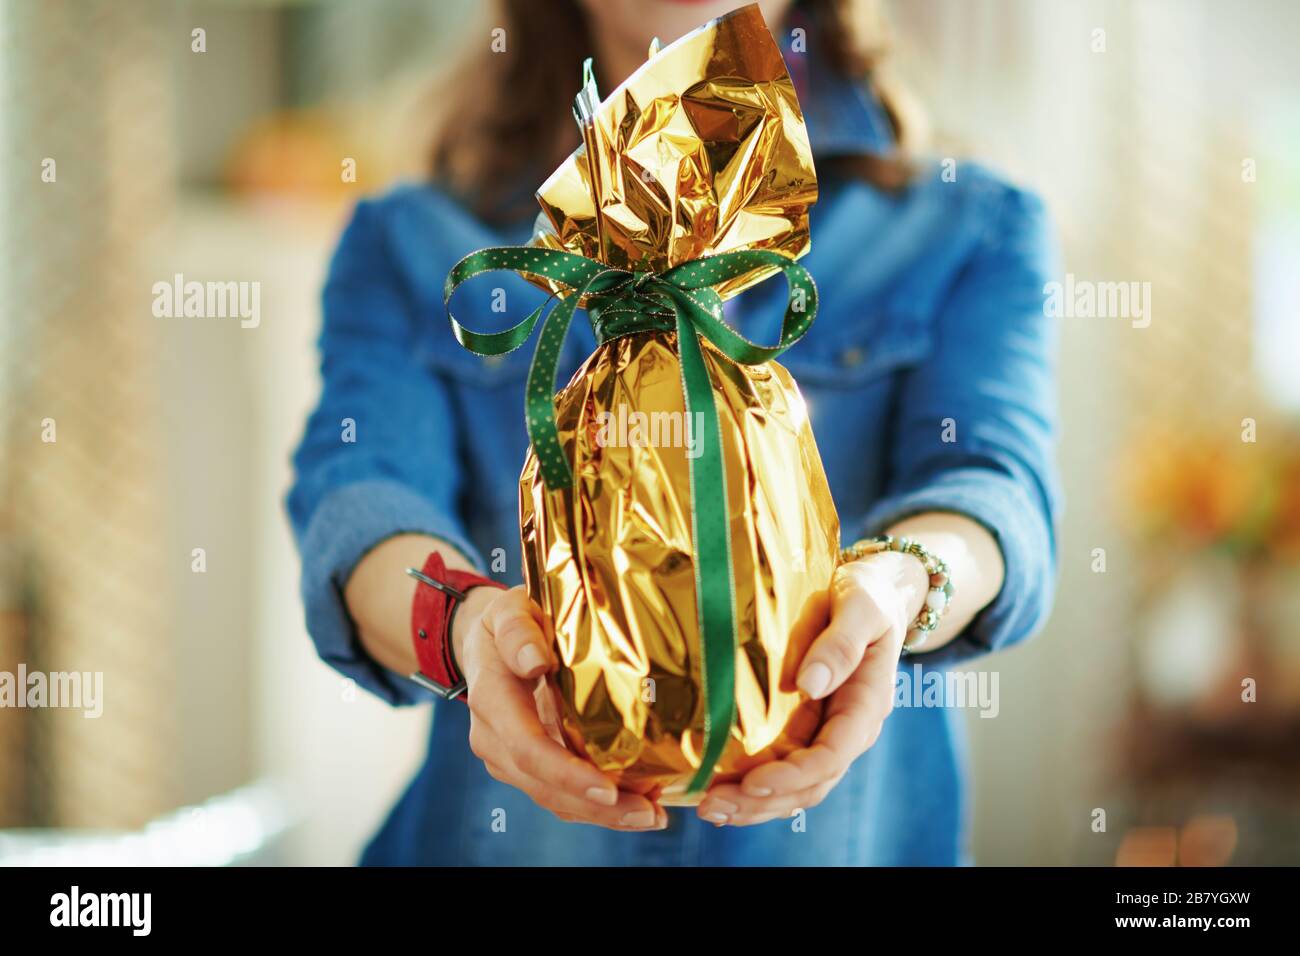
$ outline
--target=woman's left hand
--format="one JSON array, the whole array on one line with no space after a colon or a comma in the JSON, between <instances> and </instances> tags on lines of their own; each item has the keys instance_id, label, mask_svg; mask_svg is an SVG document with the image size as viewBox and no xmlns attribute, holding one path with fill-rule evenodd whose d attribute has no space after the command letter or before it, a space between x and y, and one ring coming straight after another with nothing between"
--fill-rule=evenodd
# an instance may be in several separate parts
<instances>
[{"instance_id":1,"label":"woman's left hand","mask_svg":"<svg viewBox=\"0 0 1300 956\"><path fill-rule=\"evenodd\" d=\"M846 773L853 761L875 743L893 706L896 669L907 627L919 609L928 585L923 566L912 556L885 551L841 566L836 572L821 617L828 622L805 656L798 679L799 688L810 698L828 698L822 728L809 746L750 771L740 782L714 785L697 809L698 816L712 823L743 826L766 822L819 804Z\"/></svg>"}]
</instances>

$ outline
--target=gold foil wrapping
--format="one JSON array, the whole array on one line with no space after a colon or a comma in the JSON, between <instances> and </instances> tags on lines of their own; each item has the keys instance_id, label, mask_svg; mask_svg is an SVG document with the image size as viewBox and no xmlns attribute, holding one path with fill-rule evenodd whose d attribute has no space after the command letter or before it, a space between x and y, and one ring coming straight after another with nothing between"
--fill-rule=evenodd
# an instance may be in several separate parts
<instances>
[{"instance_id":1,"label":"gold foil wrapping","mask_svg":"<svg viewBox=\"0 0 1300 956\"><path fill-rule=\"evenodd\" d=\"M520 512L526 584L552 624L562 668L550 678L563 739L628 789L658 794L664 803L693 803L686 786L699 765L704 722L691 523L690 440L674 333L641 332L601 344L555 400L561 439L576 474L573 490L547 491L531 449L520 479ZM538 192L549 223L536 240L623 268L658 271L695 257L743 248L769 248L797 257L808 248L807 211L816 196L816 181L801 113L779 52L755 5L715 21L659 52L596 109L582 148ZM794 684L798 663L823 623L826 591L838 557L839 525L801 396L787 371L776 364L740 366L704 344L721 427L735 593L737 717L714 780L727 780L809 742L821 720L821 703L803 699ZM752 273L718 289L729 296L764 277Z\"/></svg>"},{"instance_id":2,"label":"gold foil wrapping","mask_svg":"<svg viewBox=\"0 0 1300 956\"><path fill-rule=\"evenodd\" d=\"M578 253L620 269L662 272L681 262L738 249L771 249L798 259L809 249L808 209L817 199L817 183L810 145L792 80L757 5L750 5L709 23L658 52L600 104L584 131L584 143L540 188L537 195L543 212L534 243ZM724 300L769 276L767 271L757 271L717 285Z\"/></svg>"}]
</instances>

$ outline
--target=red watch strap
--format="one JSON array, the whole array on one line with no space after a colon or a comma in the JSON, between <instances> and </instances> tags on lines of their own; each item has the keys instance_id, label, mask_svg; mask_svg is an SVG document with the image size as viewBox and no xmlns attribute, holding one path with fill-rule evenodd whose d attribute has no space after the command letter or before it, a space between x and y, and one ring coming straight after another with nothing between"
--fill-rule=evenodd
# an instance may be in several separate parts
<instances>
[{"instance_id":1,"label":"red watch strap","mask_svg":"<svg viewBox=\"0 0 1300 956\"><path fill-rule=\"evenodd\" d=\"M460 676L452 669L447 638L451 604L450 596L417 580L412 607L412 632L420 672L443 687L451 687L460 682ZM435 581L443 581L445 574L445 564L437 552L431 552L421 570L423 574Z\"/></svg>"},{"instance_id":2,"label":"red watch strap","mask_svg":"<svg viewBox=\"0 0 1300 956\"><path fill-rule=\"evenodd\" d=\"M431 552L421 570L424 577L447 586L446 591L418 580L412 606L412 634L420 673L442 688L453 689L463 682L463 677L455 661L451 636L451 626L456 608L467 592L474 587L487 586L504 589L504 585L471 572L448 570L438 552Z\"/></svg>"}]
</instances>

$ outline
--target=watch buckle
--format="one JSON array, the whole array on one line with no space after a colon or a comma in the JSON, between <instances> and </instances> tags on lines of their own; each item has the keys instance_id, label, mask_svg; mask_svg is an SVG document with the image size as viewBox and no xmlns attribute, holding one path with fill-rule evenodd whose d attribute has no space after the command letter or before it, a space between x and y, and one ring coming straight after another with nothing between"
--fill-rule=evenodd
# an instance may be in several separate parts
<instances>
[{"instance_id":1,"label":"watch buckle","mask_svg":"<svg viewBox=\"0 0 1300 956\"><path fill-rule=\"evenodd\" d=\"M420 671L410 674L409 679L423 688L432 692L444 700L453 700L467 691L467 683L463 680L450 687L439 684Z\"/></svg>"},{"instance_id":2,"label":"watch buckle","mask_svg":"<svg viewBox=\"0 0 1300 956\"><path fill-rule=\"evenodd\" d=\"M466 598L465 593L451 586L433 579L414 568L408 567L406 573L421 582L447 594L454 600L463 602Z\"/></svg>"}]
</instances>

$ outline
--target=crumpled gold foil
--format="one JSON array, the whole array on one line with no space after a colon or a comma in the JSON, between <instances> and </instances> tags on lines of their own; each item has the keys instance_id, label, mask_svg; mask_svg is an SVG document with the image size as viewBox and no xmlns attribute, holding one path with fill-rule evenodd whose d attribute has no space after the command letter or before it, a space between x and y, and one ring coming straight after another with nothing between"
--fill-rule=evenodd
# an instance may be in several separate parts
<instances>
[{"instance_id":1,"label":"crumpled gold foil","mask_svg":"<svg viewBox=\"0 0 1300 956\"><path fill-rule=\"evenodd\" d=\"M547 491L530 449L520 480L520 514L526 585L551 622L561 668L548 678L558 716L557 734L629 790L655 794L667 805L699 802L685 791L700 761L704 714L692 542L689 434L674 332L635 333L600 345L555 400L560 437L575 473L574 490ZM595 110L586 143L543 187L538 195L552 228L539 233L538 243L587 255L616 267L661 270L694 257L743 248L769 248L797 257L808 248L807 209L816 196L816 181L803 120L788 74L756 5L715 20L656 54ZM825 621L825 594L838 559L839 523L801 397L788 372L778 365L740 366L704 343L721 428L735 591L737 717L714 780L735 780L748 769L807 744L820 724L822 704L804 699L795 686L798 664ZM718 290L730 296L763 277L751 273Z\"/></svg>"},{"instance_id":2,"label":"crumpled gold foil","mask_svg":"<svg viewBox=\"0 0 1300 956\"><path fill-rule=\"evenodd\" d=\"M584 127L584 144L537 190L542 212L533 243L581 254L620 269L662 272L685 261L739 249L771 249L799 259L809 248L808 209L817 199L816 175L806 130L791 77L756 3L710 22L658 52L597 107L591 122ZM733 278L715 287L724 300L768 277L770 269ZM561 291L543 280L538 283L550 291Z\"/></svg>"}]
</instances>

